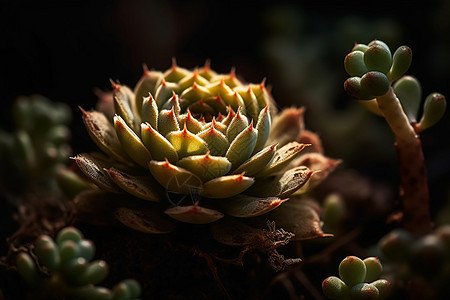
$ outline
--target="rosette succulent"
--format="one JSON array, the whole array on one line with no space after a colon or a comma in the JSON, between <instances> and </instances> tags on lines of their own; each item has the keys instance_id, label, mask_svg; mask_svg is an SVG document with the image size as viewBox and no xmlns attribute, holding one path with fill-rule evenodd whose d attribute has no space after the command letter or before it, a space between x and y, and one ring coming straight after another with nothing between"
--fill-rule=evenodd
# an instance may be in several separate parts
<instances>
[{"instance_id":1,"label":"rosette succulent","mask_svg":"<svg viewBox=\"0 0 450 300\"><path fill-rule=\"evenodd\" d=\"M225 237L231 233L224 228L232 228L232 233L247 232L264 225L268 219L276 222L277 226L292 232L300 239L323 236L316 206L306 201L294 201L296 197L319 183L339 162L322 156L320 142L317 136L303 128L303 108L290 108L278 113L276 105L264 84L247 84L238 79L233 69L229 74L218 74L210 68L209 63L192 71L177 66L175 62L169 70L162 72L145 69L143 75L133 90L124 85L112 82L113 91L110 100L114 107L115 115L110 119L101 111L82 111L82 118L92 139L104 153L79 154L73 158L81 169L98 187L107 192L91 191L83 193L76 199L80 211L95 210L105 212L107 207L121 223L142 232L159 233L171 232L178 223L206 224L213 222L217 239L229 244L242 243ZM304 148L307 154L299 155Z\"/></svg>"}]
</instances>

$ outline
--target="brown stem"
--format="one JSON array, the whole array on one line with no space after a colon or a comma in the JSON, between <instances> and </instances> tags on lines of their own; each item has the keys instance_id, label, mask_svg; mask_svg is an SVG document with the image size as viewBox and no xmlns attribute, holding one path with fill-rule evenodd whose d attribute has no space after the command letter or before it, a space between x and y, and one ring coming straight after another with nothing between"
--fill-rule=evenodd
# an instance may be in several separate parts
<instances>
[{"instance_id":1,"label":"brown stem","mask_svg":"<svg viewBox=\"0 0 450 300\"><path fill-rule=\"evenodd\" d=\"M403 207L403 225L405 229L418 236L428 233L431 229L432 222L431 221L429 207L429 195L424 157L420 140L413 127L402 109L401 105L392 88L385 95L377 97L378 106L395 135L395 144L397 152L401 182L400 195Z\"/></svg>"}]
</instances>

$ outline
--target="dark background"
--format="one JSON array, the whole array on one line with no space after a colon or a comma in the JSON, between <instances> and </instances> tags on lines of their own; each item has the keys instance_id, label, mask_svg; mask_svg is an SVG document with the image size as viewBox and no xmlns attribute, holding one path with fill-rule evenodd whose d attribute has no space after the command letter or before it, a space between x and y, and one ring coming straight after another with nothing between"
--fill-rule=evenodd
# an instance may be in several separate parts
<instances>
[{"instance_id":1,"label":"dark background","mask_svg":"<svg viewBox=\"0 0 450 300\"><path fill-rule=\"evenodd\" d=\"M0 96L2 107L0 114L2 128L11 129L10 107L17 96L38 93L57 101L68 103L74 112L72 145L75 153L87 151L94 148L83 127L77 105L89 109L95 106L96 98L93 88L108 89L110 77L132 87L141 75L143 63L158 70L170 68L172 56L176 58L179 65L191 69L211 59L213 69L219 72L228 72L234 65L238 74L250 82L259 82L265 77L279 106L306 105L306 126L322 136L327 155L344 159L343 168L355 168L377 180L389 182L395 189L397 181L392 134L381 119L366 113L344 93L342 85L346 77L343 67L343 59L355 42L368 43L375 38L382 39L389 43L393 51L402 44L410 45L414 52L413 64L408 74L414 74L421 81L425 95L437 91L449 96L450 44L450 6L447 1L360 1L356 2L304 1L291 2L281 1L155 1L149 0L127 1L10 1L2 1L0 13ZM437 209L447 199L450 168L449 118L447 113L440 123L422 134L432 192L433 207Z\"/></svg>"}]
</instances>

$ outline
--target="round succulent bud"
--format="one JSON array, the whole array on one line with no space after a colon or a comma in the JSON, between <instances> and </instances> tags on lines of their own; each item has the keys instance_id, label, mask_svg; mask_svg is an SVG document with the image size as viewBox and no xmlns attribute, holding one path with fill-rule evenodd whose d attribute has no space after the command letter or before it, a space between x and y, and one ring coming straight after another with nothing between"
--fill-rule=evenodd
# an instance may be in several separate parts
<instances>
[{"instance_id":1,"label":"round succulent bud","mask_svg":"<svg viewBox=\"0 0 450 300\"><path fill-rule=\"evenodd\" d=\"M330 299L337 300L341 300L348 299L350 291L349 287L339 278L334 276L331 276L327 278L322 282L322 290L326 297Z\"/></svg>"},{"instance_id":2,"label":"round succulent bud","mask_svg":"<svg viewBox=\"0 0 450 300\"><path fill-rule=\"evenodd\" d=\"M379 299L379 292L377 288L373 285L368 283L359 283L352 287L350 291L350 295L352 300L375 300Z\"/></svg>"},{"instance_id":3,"label":"round succulent bud","mask_svg":"<svg viewBox=\"0 0 450 300\"><path fill-rule=\"evenodd\" d=\"M371 282L377 280L380 276L382 272L383 268L381 263L379 259L376 257L369 257L363 260L363 261L366 266L366 276L364 281L367 282Z\"/></svg>"},{"instance_id":4,"label":"round succulent bud","mask_svg":"<svg viewBox=\"0 0 450 300\"><path fill-rule=\"evenodd\" d=\"M390 81L391 82L393 82L403 76L409 68L411 64L412 60L412 53L411 49L407 46L400 46L394 53L392 60L392 65L388 74L387 74Z\"/></svg>"},{"instance_id":5,"label":"round succulent bud","mask_svg":"<svg viewBox=\"0 0 450 300\"><path fill-rule=\"evenodd\" d=\"M369 46L364 44L360 44L356 43L352 49L352 51L358 51L365 52L369 47Z\"/></svg>"},{"instance_id":6,"label":"round succulent bud","mask_svg":"<svg viewBox=\"0 0 450 300\"><path fill-rule=\"evenodd\" d=\"M33 285L38 283L39 279L37 268L34 261L33 260L29 254L22 252L17 255L16 261L17 269L19 273L26 282Z\"/></svg>"},{"instance_id":7,"label":"round succulent bud","mask_svg":"<svg viewBox=\"0 0 450 300\"><path fill-rule=\"evenodd\" d=\"M69 240L73 241L77 243L83 239L83 235L77 228L71 226L67 227L66 227L59 231L56 237L57 245L61 246L63 242Z\"/></svg>"},{"instance_id":8,"label":"round succulent bud","mask_svg":"<svg viewBox=\"0 0 450 300\"><path fill-rule=\"evenodd\" d=\"M401 229L395 229L380 239L378 246L383 259L384 258L390 261L404 261L408 259L410 255L410 248L414 240L413 236L405 230Z\"/></svg>"},{"instance_id":9,"label":"round succulent bud","mask_svg":"<svg viewBox=\"0 0 450 300\"><path fill-rule=\"evenodd\" d=\"M415 77L411 76L404 76L398 80L393 86L394 91L401 104L404 111L410 121L416 121L417 116L422 98L422 89L419 81Z\"/></svg>"},{"instance_id":10,"label":"round succulent bud","mask_svg":"<svg viewBox=\"0 0 450 300\"><path fill-rule=\"evenodd\" d=\"M141 293L141 287L139 283L136 280L132 279L124 279L126 280L122 280L121 283L125 284L130 292L131 299L132 298L138 298Z\"/></svg>"},{"instance_id":11,"label":"round succulent bud","mask_svg":"<svg viewBox=\"0 0 450 300\"><path fill-rule=\"evenodd\" d=\"M414 243L411 250L411 263L414 269L419 272L427 276L438 275L442 269L444 259L445 249L443 242L439 238L433 234L429 234L421 238Z\"/></svg>"},{"instance_id":12,"label":"round succulent bud","mask_svg":"<svg viewBox=\"0 0 450 300\"><path fill-rule=\"evenodd\" d=\"M363 282L366 276L366 266L364 262L358 257L354 256L348 256L344 259L343 259L339 266L339 274L341 279L350 287Z\"/></svg>"},{"instance_id":13,"label":"round succulent bud","mask_svg":"<svg viewBox=\"0 0 450 300\"><path fill-rule=\"evenodd\" d=\"M363 75L360 82L361 86L362 90L363 90L367 93L376 96L381 96L385 94L389 91L390 85L389 81L386 75L383 73L376 71L371 71Z\"/></svg>"},{"instance_id":14,"label":"round succulent bud","mask_svg":"<svg viewBox=\"0 0 450 300\"><path fill-rule=\"evenodd\" d=\"M386 44L380 44L380 42L376 42L378 43L369 44L369 48L364 52L364 61L366 66L369 71L378 71L387 74L391 68L392 62L392 58L391 53L389 49Z\"/></svg>"},{"instance_id":15,"label":"round succulent bud","mask_svg":"<svg viewBox=\"0 0 450 300\"><path fill-rule=\"evenodd\" d=\"M347 73L351 76L356 76L360 77L368 71L368 70L364 62L364 52L358 50L354 51L353 51L346 56L344 60L344 67Z\"/></svg>"},{"instance_id":16,"label":"round succulent bud","mask_svg":"<svg viewBox=\"0 0 450 300\"><path fill-rule=\"evenodd\" d=\"M323 209L322 218L326 227L333 229L337 227L344 217L346 212L345 204L342 198L339 194L329 194L325 199L323 205Z\"/></svg>"},{"instance_id":17,"label":"round succulent bud","mask_svg":"<svg viewBox=\"0 0 450 300\"><path fill-rule=\"evenodd\" d=\"M36 243L35 250L37 256L40 262L50 270L53 271L58 269L60 264L60 256L58 247L51 237L47 236L48 235L44 235L39 237Z\"/></svg>"},{"instance_id":18,"label":"round succulent bud","mask_svg":"<svg viewBox=\"0 0 450 300\"><path fill-rule=\"evenodd\" d=\"M420 121L417 125L420 130L424 130L434 125L441 119L445 112L446 108L446 97L439 93L431 93L426 99L424 103L423 115Z\"/></svg>"},{"instance_id":19,"label":"round succulent bud","mask_svg":"<svg viewBox=\"0 0 450 300\"><path fill-rule=\"evenodd\" d=\"M359 77L352 77L347 79L344 83L344 89L347 93L350 96L356 99L361 100L370 100L374 98L375 96L362 88L361 85L361 78Z\"/></svg>"},{"instance_id":20,"label":"round succulent bud","mask_svg":"<svg viewBox=\"0 0 450 300\"><path fill-rule=\"evenodd\" d=\"M380 279L370 283L378 289L379 293L379 295L378 300L383 300L388 299L392 291L392 283L385 279Z\"/></svg>"}]
</instances>

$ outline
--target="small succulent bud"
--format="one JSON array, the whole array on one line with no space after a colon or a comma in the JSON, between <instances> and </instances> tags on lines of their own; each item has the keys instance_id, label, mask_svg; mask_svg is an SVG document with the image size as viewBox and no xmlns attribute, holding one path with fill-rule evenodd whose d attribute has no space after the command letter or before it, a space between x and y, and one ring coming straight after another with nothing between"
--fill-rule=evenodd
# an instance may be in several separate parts
<instances>
[{"instance_id":1,"label":"small succulent bud","mask_svg":"<svg viewBox=\"0 0 450 300\"><path fill-rule=\"evenodd\" d=\"M360 77L364 75L368 70L364 62L364 52L358 50L354 51L353 51L346 56L344 60L344 67L347 73L351 76L355 76Z\"/></svg>"},{"instance_id":2,"label":"small succulent bud","mask_svg":"<svg viewBox=\"0 0 450 300\"><path fill-rule=\"evenodd\" d=\"M366 283L359 283L352 287L350 291L350 295L352 300L375 300L379 299L379 292L377 288L374 285Z\"/></svg>"},{"instance_id":3,"label":"small succulent bud","mask_svg":"<svg viewBox=\"0 0 450 300\"><path fill-rule=\"evenodd\" d=\"M362 89L361 84L361 78L359 77L349 77L344 83L344 89L347 93L347 94L356 99L361 100L370 100L374 98L375 98L375 96L367 91Z\"/></svg>"},{"instance_id":4,"label":"small succulent bud","mask_svg":"<svg viewBox=\"0 0 450 300\"><path fill-rule=\"evenodd\" d=\"M352 49L352 53L354 51L358 51L365 52L368 48L369 50L369 46L364 44L360 44L356 43Z\"/></svg>"},{"instance_id":5,"label":"small succulent bud","mask_svg":"<svg viewBox=\"0 0 450 300\"><path fill-rule=\"evenodd\" d=\"M355 256L348 256L339 264L339 274L341 278L347 285L351 287L359 283L363 283L366 276L366 266L364 262L359 258Z\"/></svg>"},{"instance_id":6,"label":"small succulent bud","mask_svg":"<svg viewBox=\"0 0 450 300\"><path fill-rule=\"evenodd\" d=\"M366 66L369 71L378 71L387 74L391 68L392 62L392 58L391 53L387 45L383 45L378 41L377 43L369 44L369 48L364 53L364 61Z\"/></svg>"},{"instance_id":7,"label":"small succulent bud","mask_svg":"<svg viewBox=\"0 0 450 300\"><path fill-rule=\"evenodd\" d=\"M370 94L376 96L381 96L387 93L390 87L389 81L385 74L381 72L376 71L372 71L367 73L363 76L362 77L360 82L362 90L366 91Z\"/></svg>"},{"instance_id":8,"label":"small succulent bud","mask_svg":"<svg viewBox=\"0 0 450 300\"><path fill-rule=\"evenodd\" d=\"M442 94L436 93L431 93L426 99L424 104L424 108L422 117L420 121L416 126L422 131L434 125L441 119L445 112L446 108L446 98Z\"/></svg>"},{"instance_id":9,"label":"small succulent bud","mask_svg":"<svg viewBox=\"0 0 450 300\"><path fill-rule=\"evenodd\" d=\"M392 291L392 284L388 280L382 279L380 279L370 283L378 289L379 293L379 295L378 300L384 300L388 299Z\"/></svg>"},{"instance_id":10,"label":"small succulent bud","mask_svg":"<svg viewBox=\"0 0 450 300\"><path fill-rule=\"evenodd\" d=\"M405 230L401 229L397 229L392 231L383 237L379 242L379 249L383 257L390 261L404 261L408 259L410 255L410 247L414 240L413 236Z\"/></svg>"},{"instance_id":11,"label":"small succulent bud","mask_svg":"<svg viewBox=\"0 0 450 300\"><path fill-rule=\"evenodd\" d=\"M406 73L410 66L412 61L412 52L410 48L406 46L401 46L394 52L391 69L387 75L391 83L398 79Z\"/></svg>"},{"instance_id":12,"label":"small succulent bud","mask_svg":"<svg viewBox=\"0 0 450 300\"><path fill-rule=\"evenodd\" d=\"M336 300L344 300L349 298L350 290L348 286L339 278L334 276L331 276L327 278L322 282L322 289L325 296L331 299Z\"/></svg>"},{"instance_id":13,"label":"small succulent bud","mask_svg":"<svg viewBox=\"0 0 450 300\"><path fill-rule=\"evenodd\" d=\"M323 209L322 218L326 227L332 230L337 227L344 217L346 211L345 204L343 200L341 195L337 194L331 194L326 197L323 205Z\"/></svg>"},{"instance_id":14,"label":"small succulent bud","mask_svg":"<svg viewBox=\"0 0 450 300\"><path fill-rule=\"evenodd\" d=\"M383 268L381 263L377 257L369 257L363 260L363 261L366 266L366 276L364 281L367 282L371 282L377 280L380 276L382 272Z\"/></svg>"},{"instance_id":15,"label":"small succulent bud","mask_svg":"<svg viewBox=\"0 0 450 300\"><path fill-rule=\"evenodd\" d=\"M404 76L397 81L393 86L394 91L402 106L402 107L410 122L414 121L415 123L417 117L422 97L422 89L419 81L415 77L411 76Z\"/></svg>"},{"instance_id":16,"label":"small succulent bud","mask_svg":"<svg viewBox=\"0 0 450 300\"><path fill-rule=\"evenodd\" d=\"M26 282L33 285L38 283L39 279L37 268L33 260L29 254L22 252L20 253L19 253L16 259L16 263L17 267L19 273Z\"/></svg>"}]
</instances>

